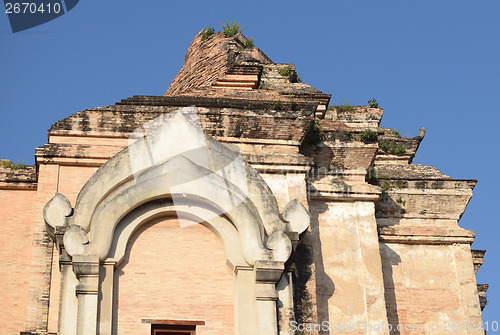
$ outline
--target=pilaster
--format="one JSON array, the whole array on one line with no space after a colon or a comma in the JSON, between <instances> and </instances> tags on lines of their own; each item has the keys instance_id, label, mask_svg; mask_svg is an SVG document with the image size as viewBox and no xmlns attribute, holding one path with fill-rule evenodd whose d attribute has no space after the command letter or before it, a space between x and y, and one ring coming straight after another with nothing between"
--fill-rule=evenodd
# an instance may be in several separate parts
<instances>
[{"instance_id":1,"label":"pilaster","mask_svg":"<svg viewBox=\"0 0 500 335\"><path fill-rule=\"evenodd\" d=\"M89 255L75 255L73 258L73 269L79 281L78 285L76 287L76 293L78 300L78 310L77 331L77 335L85 335L96 334L97 326L98 295L99 281L99 259L97 256Z\"/></svg>"}]
</instances>

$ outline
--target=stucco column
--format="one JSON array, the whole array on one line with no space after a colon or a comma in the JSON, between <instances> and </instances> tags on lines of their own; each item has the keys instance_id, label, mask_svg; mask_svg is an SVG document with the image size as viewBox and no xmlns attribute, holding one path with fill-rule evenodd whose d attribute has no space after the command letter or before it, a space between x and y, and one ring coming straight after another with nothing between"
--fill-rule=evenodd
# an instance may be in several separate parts
<instances>
[{"instance_id":1,"label":"stucco column","mask_svg":"<svg viewBox=\"0 0 500 335\"><path fill-rule=\"evenodd\" d=\"M75 289L78 283L78 281L72 267L72 262L71 258L63 248L60 253L59 260L61 276L60 303L59 301L58 330L58 335L76 335L77 308L78 302L77 298L75 294Z\"/></svg>"},{"instance_id":2,"label":"stucco column","mask_svg":"<svg viewBox=\"0 0 500 335\"><path fill-rule=\"evenodd\" d=\"M112 261L105 261L100 265L99 278L99 282L100 288L99 293L99 297L100 305L99 303L98 326L100 335L112 335L113 300L114 272L116 262Z\"/></svg>"},{"instance_id":3,"label":"stucco column","mask_svg":"<svg viewBox=\"0 0 500 335\"><path fill-rule=\"evenodd\" d=\"M248 266L236 266L234 270L235 276L234 287L235 291L234 294L235 302L234 300L235 308L235 327L237 335L258 335L256 312L257 308L255 298L255 274L252 267Z\"/></svg>"},{"instance_id":4,"label":"stucco column","mask_svg":"<svg viewBox=\"0 0 500 335\"><path fill-rule=\"evenodd\" d=\"M73 269L79 281L78 285L76 287L76 293L78 300L77 333L77 335L91 335L96 334L97 324L98 298L99 276L99 259L97 256L89 255L75 255L73 258Z\"/></svg>"},{"instance_id":5,"label":"stucco column","mask_svg":"<svg viewBox=\"0 0 500 335\"><path fill-rule=\"evenodd\" d=\"M69 226L57 226L52 229L48 228L47 231L55 244L59 253L60 285L58 319L58 335L76 335L77 305L77 298L75 294L75 289L78 281L72 267L72 257L66 252L63 241L63 237Z\"/></svg>"},{"instance_id":6,"label":"stucco column","mask_svg":"<svg viewBox=\"0 0 500 335\"><path fill-rule=\"evenodd\" d=\"M279 335L285 335L287 334L292 335L296 333L290 329L290 323L295 320L294 309L294 304L292 276L293 268L290 268L283 272L282 276L276 286L278 292L279 298L278 302L279 324ZM279 308L281 303L281 309Z\"/></svg>"},{"instance_id":7,"label":"stucco column","mask_svg":"<svg viewBox=\"0 0 500 335\"><path fill-rule=\"evenodd\" d=\"M278 293L275 287L283 272L285 263L276 261L257 261L254 267L256 284L255 287L257 311L257 324L258 334L274 335L278 335L277 314L277 307Z\"/></svg>"}]
</instances>

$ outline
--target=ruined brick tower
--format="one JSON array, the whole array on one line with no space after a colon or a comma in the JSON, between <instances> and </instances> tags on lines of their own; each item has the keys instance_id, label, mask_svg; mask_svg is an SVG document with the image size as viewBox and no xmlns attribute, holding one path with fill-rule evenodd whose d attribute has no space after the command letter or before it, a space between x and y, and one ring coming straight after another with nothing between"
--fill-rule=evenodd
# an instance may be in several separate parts
<instances>
[{"instance_id":1,"label":"ruined brick tower","mask_svg":"<svg viewBox=\"0 0 500 335\"><path fill-rule=\"evenodd\" d=\"M331 96L301 82L292 64L275 64L240 33L230 37L201 31L192 41L181 69L164 96L134 96L113 105L78 112L54 124L48 132L48 144L35 150L36 164L32 167L16 166L5 160L0 167L0 203L2 226L0 293L2 334L55 334L66 335L117 334L299 334L304 333L327 334L444 334L454 323L467 324L455 334L485 334L480 327L487 285L477 285L475 276L485 252L470 249L475 234L458 226L477 181L451 179L433 167L410 164L426 131L413 138L403 138L391 129L379 127L383 112L374 100L370 106L329 106Z\"/></svg>"}]
</instances>

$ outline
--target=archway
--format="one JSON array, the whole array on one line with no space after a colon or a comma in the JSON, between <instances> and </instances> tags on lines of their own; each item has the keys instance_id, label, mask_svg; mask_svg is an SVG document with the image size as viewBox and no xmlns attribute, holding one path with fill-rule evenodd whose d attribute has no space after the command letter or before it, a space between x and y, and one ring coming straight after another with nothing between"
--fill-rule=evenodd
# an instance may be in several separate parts
<instances>
[{"instance_id":1,"label":"archway","mask_svg":"<svg viewBox=\"0 0 500 335\"><path fill-rule=\"evenodd\" d=\"M191 124L189 110L187 116L180 112L172 113L156 127L154 131L139 139L113 157L97 171L80 192L74 210L63 195L58 194L45 206L44 215L49 234L53 237L63 254L61 263L62 283L59 329L61 335L111 334L113 299L113 273L123 258L129 237L146 222L157 216L172 213L205 225L220 238L224 246L225 256L234 274L235 286L234 291L236 334L277 334L276 315L276 284L292 251L291 237L294 241L309 226L309 215L298 200L291 201L280 215L275 197L260 175L242 159L241 155L202 132L201 128ZM175 134L180 134L194 140L183 148L169 148L176 143ZM155 143L168 147L160 155L146 164L141 163L153 156Z\"/></svg>"},{"instance_id":2,"label":"archway","mask_svg":"<svg viewBox=\"0 0 500 335\"><path fill-rule=\"evenodd\" d=\"M128 242L124 258L115 268L113 300L113 333L120 335L146 334L150 332L151 325L143 321L150 320L174 323L203 321L203 326L198 326L196 334L234 334L234 310L233 277L231 269L226 263L225 252L221 242L216 235L205 226L191 220L181 219L174 216L160 216L149 220L140 226L132 235Z\"/></svg>"}]
</instances>

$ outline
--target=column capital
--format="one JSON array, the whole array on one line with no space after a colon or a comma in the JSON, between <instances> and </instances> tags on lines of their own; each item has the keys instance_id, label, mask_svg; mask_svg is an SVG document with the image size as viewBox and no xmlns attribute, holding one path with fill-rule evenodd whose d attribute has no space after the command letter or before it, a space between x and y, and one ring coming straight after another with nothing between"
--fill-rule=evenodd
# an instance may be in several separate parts
<instances>
[{"instance_id":1,"label":"column capital","mask_svg":"<svg viewBox=\"0 0 500 335\"><path fill-rule=\"evenodd\" d=\"M72 259L73 265L73 269L78 278L81 276L93 276L99 274L99 260L98 256L92 255L74 255Z\"/></svg>"},{"instance_id":2,"label":"column capital","mask_svg":"<svg viewBox=\"0 0 500 335\"><path fill-rule=\"evenodd\" d=\"M99 257L92 255L73 255L73 270L80 283L76 287L76 295L98 295L99 277Z\"/></svg>"},{"instance_id":3,"label":"column capital","mask_svg":"<svg viewBox=\"0 0 500 335\"><path fill-rule=\"evenodd\" d=\"M280 261L260 260L255 262L254 269L256 277L256 281L259 283L270 283L274 284L280 279L282 274L284 270L284 262Z\"/></svg>"}]
</instances>

